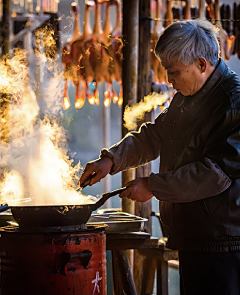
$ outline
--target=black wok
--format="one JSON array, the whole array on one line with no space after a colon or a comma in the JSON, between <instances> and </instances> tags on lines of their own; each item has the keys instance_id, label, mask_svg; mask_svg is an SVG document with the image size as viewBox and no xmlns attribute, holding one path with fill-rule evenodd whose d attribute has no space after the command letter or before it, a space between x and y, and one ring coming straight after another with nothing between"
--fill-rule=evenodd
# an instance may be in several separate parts
<instances>
[{"instance_id":1,"label":"black wok","mask_svg":"<svg viewBox=\"0 0 240 295\"><path fill-rule=\"evenodd\" d=\"M97 202L92 204L74 205L63 205L57 206L53 205L41 206L7 206L0 208L0 212L7 211L5 210L11 209L14 220L18 223L20 228L31 227L43 227L64 226L85 224L91 216L92 212L96 210L100 207L105 203L107 199L120 193L127 188L124 187L108 193L102 194L101 198Z\"/></svg>"}]
</instances>

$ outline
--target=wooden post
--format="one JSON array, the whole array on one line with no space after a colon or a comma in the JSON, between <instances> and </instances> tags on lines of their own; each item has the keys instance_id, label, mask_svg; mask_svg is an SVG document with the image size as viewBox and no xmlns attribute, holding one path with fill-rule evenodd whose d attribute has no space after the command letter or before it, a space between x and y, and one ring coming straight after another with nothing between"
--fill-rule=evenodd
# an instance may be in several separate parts
<instances>
[{"instance_id":1,"label":"wooden post","mask_svg":"<svg viewBox=\"0 0 240 295\"><path fill-rule=\"evenodd\" d=\"M138 102L151 92L151 51L150 53L151 45L151 4L151 0L139 0L139 40L138 67ZM137 249L134 252L134 277L137 293L141 294L142 289L143 275L143 264L145 267L149 266L149 273L153 272L151 271L151 265L145 263L144 259L146 259L139 254ZM152 232L152 222L151 218L152 204L152 200L142 203L135 203L135 215L143 217L148 218L148 222L145 223L145 231L151 234ZM146 177L150 175L151 171L151 164L147 164L136 169L136 177ZM140 122L138 122L138 128L144 122L152 120L151 113L146 113L143 120ZM153 279L149 277L149 280Z\"/></svg>"},{"instance_id":2,"label":"wooden post","mask_svg":"<svg viewBox=\"0 0 240 295\"><path fill-rule=\"evenodd\" d=\"M5 59L9 58L10 46L10 9L10 5L11 1L9 0L3 0L2 3L2 21L1 36L3 41L2 48L2 57ZM9 133L8 126L8 122L9 100L9 94L3 93L1 93L1 100L2 98L0 116L1 124L0 139L6 142L8 142Z\"/></svg>"},{"instance_id":3,"label":"wooden post","mask_svg":"<svg viewBox=\"0 0 240 295\"><path fill-rule=\"evenodd\" d=\"M138 27L139 17L138 19L139 11L139 1L135 1L123 0L123 40L124 44L122 52L123 52L122 71L123 97L122 116L123 116L126 105L131 105L137 103L138 67ZM134 206L133 202L127 199L122 199L122 210L126 212L132 213ZM124 186L128 181L132 180L133 171L122 172L122 185ZM124 137L128 131L125 127L122 126L122 137Z\"/></svg>"},{"instance_id":4,"label":"wooden post","mask_svg":"<svg viewBox=\"0 0 240 295\"><path fill-rule=\"evenodd\" d=\"M150 51L151 45L150 41L151 37L151 20L150 22L151 13L150 8L151 0L139 0L139 44L144 44L144 46L139 46L138 71L138 101L140 101L147 95L151 92L151 53ZM137 203L135 207L135 214L139 213L140 216L148 218L150 217L152 208L151 207L151 200L144 203ZM148 176L151 172L151 164L148 164L141 167L137 168L136 177L143 177ZM146 113L143 121L139 122L139 126L144 122L152 120L151 113ZM151 219L147 224L145 230L151 234L151 226L152 228Z\"/></svg>"}]
</instances>

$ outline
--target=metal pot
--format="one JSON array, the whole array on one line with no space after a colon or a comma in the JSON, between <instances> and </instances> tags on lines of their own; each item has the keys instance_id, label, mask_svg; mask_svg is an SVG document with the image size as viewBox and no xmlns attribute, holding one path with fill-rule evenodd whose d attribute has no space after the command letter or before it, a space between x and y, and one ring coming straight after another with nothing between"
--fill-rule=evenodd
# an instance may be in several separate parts
<instances>
[{"instance_id":1,"label":"metal pot","mask_svg":"<svg viewBox=\"0 0 240 295\"><path fill-rule=\"evenodd\" d=\"M5 210L11 209L14 220L18 223L20 227L44 227L61 226L76 225L85 224L91 216L92 212L96 210L100 207L111 197L119 194L127 188L124 187L119 189L118 189L111 192L102 194L101 198L97 202L93 204L73 205L65 205L57 206L53 205L45 206L7 206L0 208L0 212L7 211Z\"/></svg>"}]
</instances>

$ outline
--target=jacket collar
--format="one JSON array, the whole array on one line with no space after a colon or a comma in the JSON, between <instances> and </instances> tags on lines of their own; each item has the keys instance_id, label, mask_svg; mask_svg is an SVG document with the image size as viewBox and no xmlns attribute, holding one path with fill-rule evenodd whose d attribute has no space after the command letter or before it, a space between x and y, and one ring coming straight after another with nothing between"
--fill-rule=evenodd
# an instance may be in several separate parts
<instances>
[{"instance_id":1,"label":"jacket collar","mask_svg":"<svg viewBox=\"0 0 240 295\"><path fill-rule=\"evenodd\" d=\"M192 96L191 95L191 100L198 100L199 98L201 99L204 97L209 96L209 94L213 91L223 78L227 70L227 66L221 58L220 58L218 63L215 69L206 82L203 86L197 93Z\"/></svg>"},{"instance_id":2,"label":"jacket collar","mask_svg":"<svg viewBox=\"0 0 240 295\"><path fill-rule=\"evenodd\" d=\"M220 58L218 63L215 69L201 89L195 94L191 96L184 97L181 93L177 93L178 101L176 104L179 108L181 106L184 101L185 108L188 109L194 107L202 106L207 99L208 99L210 95L221 81L224 77L228 69L228 68L224 61ZM182 101L181 99L180 97L182 97Z\"/></svg>"}]
</instances>

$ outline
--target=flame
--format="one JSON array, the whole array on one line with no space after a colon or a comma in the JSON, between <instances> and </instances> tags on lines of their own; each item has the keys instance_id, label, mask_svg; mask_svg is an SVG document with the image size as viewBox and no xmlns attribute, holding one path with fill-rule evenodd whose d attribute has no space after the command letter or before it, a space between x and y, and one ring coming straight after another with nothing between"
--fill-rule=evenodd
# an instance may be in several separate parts
<instances>
[{"instance_id":1,"label":"flame","mask_svg":"<svg viewBox=\"0 0 240 295\"><path fill-rule=\"evenodd\" d=\"M76 97L75 104L75 108L78 109L82 108L85 102L85 98L81 96L77 98Z\"/></svg>"},{"instance_id":2,"label":"flame","mask_svg":"<svg viewBox=\"0 0 240 295\"><path fill-rule=\"evenodd\" d=\"M99 105L100 104L99 97L99 93L97 89L95 91L95 100L94 101L96 105Z\"/></svg>"},{"instance_id":3,"label":"flame","mask_svg":"<svg viewBox=\"0 0 240 295\"><path fill-rule=\"evenodd\" d=\"M123 97L119 97L118 104L118 106L122 106L123 104Z\"/></svg>"},{"instance_id":4,"label":"flame","mask_svg":"<svg viewBox=\"0 0 240 295\"><path fill-rule=\"evenodd\" d=\"M6 175L3 182L2 182L0 186L1 188L1 194L5 196L6 199L10 199L14 201L17 200L25 199L24 198L24 185L23 180L21 175L18 171L13 169L12 171L7 174Z\"/></svg>"},{"instance_id":5,"label":"flame","mask_svg":"<svg viewBox=\"0 0 240 295\"><path fill-rule=\"evenodd\" d=\"M71 105L70 100L68 96L64 96L63 99L63 108L64 110L68 110L69 109Z\"/></svg>"},{"instance_id":6,"label":"flame","mask_svg":"<svg viewBox=\"0 0 240 295\"><path fill-rule=\"evenodd\" d=\"M123 102L123 93L122 86L120 83L120 89L118 102L118 106L122 106Z\"/></svg>"},{"instance_id":7,"label":"flame","mask_svg":"<svg viewBox=\"0 0 240 295\"><path fill-rule=\"evenodd\" d=\"M91 96L87 96L87 97L89 104L94 105L95 103L95 96L93 95Z\"/></svg>"},{"instance_id":8,"label":"flame","mask_svg":"<svg viewBox=\"0 0 240 295\"><path fill-rule=\"evenodd\" d=\"M71 105L70 100L68 94L68 87L67 80L65 80L65 86L63 98L63 108L64 110L68 110L69 109Z\"/></svg>"},{"instance_id":9,"label":"flame","mask_svg":"<svg viewBox=\"0 0 240 295\"><path fill-rule=\"evenodd\" d=\"M112 96L113 103L117 103L119 99L119 98L115 92L113 90L113 98Z\"/></svg>"},{"instance_id":10,"label":"flame","mask_svg":"<svg viewBox=\"0 0 240 295\"><path fill-rule=\"evenodd\" d=\"M104 102L103 102L105 107L109 107L111 103L111 94L110 90L106 90L104 93L105 99L104 97Z\"/></svg>"},{"instance_id":11,"label":"flame","mask_svg":"<svg viewBox=\"0 0 240 295\"><path fill-rule=\"evenodd\" d=\"M75 95L75 108L78 109L82 108L85 103L85 91L83 90L85 90L84 88L79 96L79 90L80 86L78 83Z\"/></svg>"}]
</instances>

